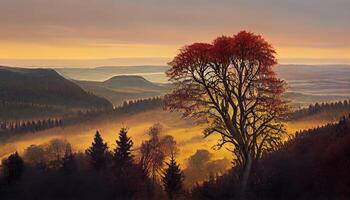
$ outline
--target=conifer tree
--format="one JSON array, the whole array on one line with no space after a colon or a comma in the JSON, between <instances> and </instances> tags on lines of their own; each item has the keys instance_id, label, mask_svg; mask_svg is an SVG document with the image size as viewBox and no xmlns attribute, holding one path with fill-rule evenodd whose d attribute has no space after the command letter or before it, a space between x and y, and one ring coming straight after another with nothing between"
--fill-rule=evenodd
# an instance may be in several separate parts
<instances>
[{"instance_id":1,"label":"conifer tree","mask_svg":"<svg viewBox=\"0 0 350 200\"><path fill-rule=\"evenodd\" d=\"M114 160L116 165L120 167L129 166L131 165L133 161L133 157L131 153L131 149L133 145L133 143L130 137L127 136L127 129L125 128L121 128L119 135L119 139L116 142L117 146L115 150L114 151Z\"/></svg>"},{"instance_id":2,"label":"conifer tree","mask_svg":"<svg viewBox=\"0 0 350 200\"><path fill-rule=\"evenodd\" d=\"M179 166L179 164L177 164L175 160L174 155L172 155L169 163L165 163L167 164L167 167L162 177L162 180L165 192L166 192L170 200L175 199L176 197L182 190L184 178L183 174Z\"/></svg>"},{"instance_id":3,"label":"conifer tree","mask_svg":"<svg viewBox=\"0 0 350 200\"><path fill-rule=\"evenodd\" d=\"M100 169L106 165L107 160L108 148L107 143L104 142L98 130L95 135L94 140L92 143L91 147L89 147L86 151L86 153L89 158L91 165L96 169Z\"/></svg>"}]
</instances>

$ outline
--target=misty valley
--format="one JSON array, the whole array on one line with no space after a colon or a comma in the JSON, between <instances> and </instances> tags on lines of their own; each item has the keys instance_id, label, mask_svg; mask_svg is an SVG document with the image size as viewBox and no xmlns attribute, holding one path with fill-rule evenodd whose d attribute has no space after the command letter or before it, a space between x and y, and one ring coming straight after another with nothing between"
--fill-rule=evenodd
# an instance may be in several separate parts
<instances>
[{"instance_id":1,"label":"misty valley","mask_svg":"<svg viewBox=\"0 0 350 200\"><path fill-rule=\"evenodd\" d=\"M222 199L236 196L239 189L238 166L231 151L226 150L233 145L218 149L219 135L203 135L209 122L183 118L181 112L165 109L164 97L177 86L166 80L165 72L170 68L165 66L135 66L129 71L122 67L105 67L89 69L78 68L38 69L31 69L12 67L0 67L0 137L1 141L0 156L2 160L2 173L0 194L9 199L51 199L56 196L66 199L111 199L162 199L167 198L162 188L166 177L166 171L177 174L181 185L181 192L175 195L180 199ZM333 197L336 192L340 199L347 196L349 191L336 184L329 186L326 181L350 180L349 173L345 172L349 163L348 156L350 140L349 134L350 94L350 67L345 65L321 66L280 65L276 67L278 75L287 81L289 87L283 97L290 107L288 117L284 119L287 135L283 137L281 142L263 156L261 162L262 168L255 168L249 198L256 198L255 193L266 199L279 199L312 198L320 194ZM328 68L332 68L332 79L329 78ZM327 172L328 179L315 178L325 176ZM324 184L328 185L327 190L323 191ZM329 162L340 163L334 166ZM119 155L123 150L126 155ZM302 169L303 175L299 174Z\"/></svg>"},{"instance_id":2,"label":"misty valley","mask_svg":"<svg viewBox=\"0 0 350 200\"><path fill-rule=\"evenodd\" d=\"M350 200L350 0L185 0L0 0L0 200Z\"/></svg>"}]
</instances>

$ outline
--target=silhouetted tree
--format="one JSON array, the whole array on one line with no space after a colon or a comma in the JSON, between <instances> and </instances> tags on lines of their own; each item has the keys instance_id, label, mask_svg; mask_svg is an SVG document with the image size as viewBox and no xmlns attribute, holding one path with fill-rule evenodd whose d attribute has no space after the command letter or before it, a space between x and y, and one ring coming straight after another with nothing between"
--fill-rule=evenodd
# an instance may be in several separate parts
<instances>
[{"instance_id":1,"label":"silhouetted tree","mask_svg":"<svg viewBox=\"0 0 350 200\"><path fill-rule=\"evenodd\" d=\"M18 180L21 176L23 172L24 168L24 164L23 159L19 156L20 155L16 152L12 154L6 159L2 160L3 170L3 175L5 179L8 183L11 183Z\"/></svg>"},{"instance_id":2,"label":"silhouetted tree","mask_svg":"<svg viewBox=\"0 0 350 200\"><path fill-rule=\"evenodd\" d=\"M62 167L63 159L67 152L71 152L71 145L68 141L60 139L54 139L50 140L45 148L46 160L48 162L48 166L47 167L55 169L58 169Z\"/></svg>"},{"instance_id":3,"label":"silhouetted tree","mask_svg":"<svg viewBox=\"0 0 350 200\"><path fill-rule=\"evenodd\" d=\"M108 148L107 143L104 142L98 130L96 133L94 139L91 146L86 150L86 153L92 166L96 169L100 169L105 166L106 166L108 152Z\"/></svg>"},{"instance_id":4,"label":"silhouetted tree","mask_svg":"<svg viewBox=\"0 0 350 200\"><path fill-rule=\"evenodd\" d=\"M162 176L162 180L165 192L166 192L168 196L171 200L176 198L177 195L181 193L183 185L184 177L182 172L179 166L180 165L176 163L174 155L172 155L169 163L166 163L167 167L165 170L163 175Z\"/></svg>"},{"instance_id":5,"label":"silhouetted tree","mask_svg":"<svg viewBox=\"0 0 350 200\"><path fill-rule=\"evenodd\" d=\"M145 173L152 177L153 182L156 182L162 170L164 165L164 161L167 157L171 156L171 153L176 151L176 142L172 136L168 135L162 136L161 134L162 128L160 124L155 124L150 127L147 133L150 138L142 143L140 148L141 154L141 164Z\"/></svg>"},{"instance_id":6,"label":"silhouetted tree","mask_svg":"<svg viewBox=\"0 0 350 200\"><path fill-rule=\"evenodd\" d=\"M280 143L285 132L282 120L287 109L286 103L280 99L285 89L285 82L277 77L273 69L277 62L275 56L276 52L272 46L260 36L247 31L242 31L232 37L224 36L216 38L211 44L205 43L196 43L184 47L176 57L169 63L171 67L166 73L170 80L176 84L175 90L165 97L165 104L171 110L182 110L185 117L199 118L210 122L210 126L203 132L206 137L217 132L220 136L217 147L221 149L226 143L235 148L231 151L235 154L236 162L241 168L241 176L242 194L247 186L252 167L261 157L263 152L273 150L276 144Z\"/></svg>"},{"instance_id":7,"label":"silhouetted tree","mask_svg":"<svg viewBox=\"0 0 350 200\"><path fill-rule=\"evenodd\" d=\"M131 149L133 145L133 143L130 137L127 136L127 129L125 128L121 128L119 135L119 138L116 142L117 146L115 150L114 151L114 156L113 154L114 160L116 165L120 167L129 166L131 165L133 161L133 157L131 153Z\"/></svg>"}]
</instances>

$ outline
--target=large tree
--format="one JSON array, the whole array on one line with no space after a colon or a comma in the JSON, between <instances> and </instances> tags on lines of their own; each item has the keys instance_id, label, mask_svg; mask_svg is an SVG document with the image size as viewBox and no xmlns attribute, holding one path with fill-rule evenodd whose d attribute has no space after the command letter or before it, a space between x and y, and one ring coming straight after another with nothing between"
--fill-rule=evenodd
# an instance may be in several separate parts
<instances>
[{"instance_id":1,"label":"large tree","mask_svg":"<svg viewBox=\"0 0 350 200\"><path fill-rule=\"evenodd\" d=\"M264 152L274 149L280 142L285 131L281 120L288 108L282 100L281 96L285 89L285 82L277 78L272 68L277 64L274 48L259 35L250 32L242 31L232 37L222 36L215 39L211 44L205 43L196 43L183 47L178 55L168 64L172 67L166 73L169 78L175 85L175 89L166 96L166 106L171 110L182 110L185 117L189 117L208 120L209 126L204 132L205 137L217 132L221 137L216 147L220 148L227 144L234 148L227 147L234 153L238 165L242 170L240 178L243 192L247 185L252 165L257 162Z\"/></svg>"}]
</instances>

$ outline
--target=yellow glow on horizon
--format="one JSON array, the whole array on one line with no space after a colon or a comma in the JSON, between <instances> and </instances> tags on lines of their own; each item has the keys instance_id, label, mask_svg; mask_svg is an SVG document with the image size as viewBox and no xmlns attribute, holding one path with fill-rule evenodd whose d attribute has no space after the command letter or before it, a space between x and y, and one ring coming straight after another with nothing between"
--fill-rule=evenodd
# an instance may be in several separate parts
<instances>
[{"instance_id":1,"label":"yellow glow on horizon","mask_svg":"<svg viewBox=\"0 0 350 200\"><path fill-rule=\"evenodd\" d=\"M277 57L282 58L303 58L316 59L320 58L331 59L335 58L349 59L350 57L350 48L320 48L300 47L282 47L278 48L278 46L276 49L277 53Z\"/></svg>"},{"instance_id":2,"label":"yellow glow on horizon","mask_svg":"<svg viewBox=\"0 0 350 200\"><path fill-rule=\"evenodd\" d=\"M122 58L145 58L166 57L171 58L175 56L183 45L137 44L131 44L127 43L117 44L110 44L102 43L92 44L80 41L80 43L71 43L67 42L54 44L36 43L4 42L0 43L0 59L44 59L60 59L64 60L85 59L99 59ZM278 58L296 58L319 59L319 58L326 59L350 59L350 48L321 48L299 47L277 46L276 49Z\"/></svg>"},{"instance_id":3,"label":"yellow glow on horizon","mask_svg":"<svg viewBox=\"0 0 350 200\"><path fill-rule=\"evenodd\" d=\"M177 46L173 45L142 44L108 44L84 46L80 45L76 45L72 46L68 43L65 47L63 44L57 45L38 44L28 43L0 43L0 59L98 59L121 58L133 58L138 57L142 58L153 57L171 57L176 54Z\"/></svg>"}]
</instances>

